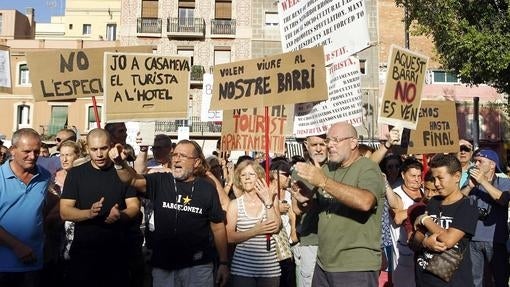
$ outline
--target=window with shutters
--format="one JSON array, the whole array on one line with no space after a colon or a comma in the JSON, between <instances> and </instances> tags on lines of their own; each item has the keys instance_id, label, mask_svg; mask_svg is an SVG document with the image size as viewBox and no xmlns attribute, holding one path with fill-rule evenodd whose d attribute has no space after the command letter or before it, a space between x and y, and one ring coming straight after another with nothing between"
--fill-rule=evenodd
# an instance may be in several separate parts
<instances>
[{"instance_id":1,"label":"window with shutters","mask_svg":"<svg viewBox=\"0 0 510 287\"><path fill-rule=\"evenodd\" d=\"M190 66L194 65L193 64L193 61L194 51L192 47L182 47L177 49L177 55L182 56L190 57Z\"/></svg>"},{"instance_id":2,"label":"window with shutters","mask_svg":"<svg viewBox=\"0 0 510 287\"><path fill-rule=\"evenodd\" d=\"M64 106L54 105L55 106L51 106L51 117L50 124L48 128L49 129L48 133L51 135L55 135L59 130L67 126L68 120L68 106Z\"/></svg>"},{"instance_id":3,"label":"window with shutters","mask_svg":"<svg viewBox=\"0 0 510 287\"><path fill-rule=\"evenodd\" d=\"M144 18L158 18L158 7L159 5L157 0L143 0L142 3L142 10L141 17Z\"/></svg>"},{"instance_id":4,"label":"window with shutters","mask_svg":"<svg viewBox=\"0 0 510 287\"><path fill-rule=\"evenodd\" d=\"M230 0L217 0L215 4L215 19L231 19L232 17L232 1Z\"/></svg>"},{"instance_id":5,"label":"window with shutters","mask_svg":"<svg viewBox=\"0 0 510 287\"><path fill-rule=\"evenodd\" d=\"M231 62L231 50L228 48L215 48L214 53L214 65L217 65Z\"/></svg>"},{"instance_id":6,"label":"window with shutters","mask_svg":"<svg viewBox=\"0 0 510 287\"><path fill-rule=\"evenodd\" d=\"M96 119L95 115L94 108L93 106L88 106L87 109L87 130L89 130L93 129L97 127ZM102 106L97 106L97 109L99 118L99 122L101 125L102 126L101 120Z\"/></svg>"}]
</instances>

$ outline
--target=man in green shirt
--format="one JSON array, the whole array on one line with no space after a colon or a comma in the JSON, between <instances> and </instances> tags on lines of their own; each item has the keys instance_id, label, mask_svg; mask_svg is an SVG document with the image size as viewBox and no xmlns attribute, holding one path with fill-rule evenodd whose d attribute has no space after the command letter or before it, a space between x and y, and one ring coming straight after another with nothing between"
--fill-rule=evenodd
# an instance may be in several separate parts
<instances>
[{"instance_id":1,"label":"man in green shirt","mask_svg":"<svg viewBox=\"0 0 510 287\"><path fill-rule=\"evenodd\" d=\"M381 263L380 236L381 230L380 226L384 192L384 183L381 172L377 164L366 158L361 157L358 150L358 144L357 133L353 126L344 122L339 122L331 126L327 133L326 143L329 156L329 162L321 167L318 163L297 163L295 167L298 175L312 185L318 188L318 207L320 211L318 229L318 256L312 283L313 286L378 286L378 273Z\"/></svg>"}]
</instances>

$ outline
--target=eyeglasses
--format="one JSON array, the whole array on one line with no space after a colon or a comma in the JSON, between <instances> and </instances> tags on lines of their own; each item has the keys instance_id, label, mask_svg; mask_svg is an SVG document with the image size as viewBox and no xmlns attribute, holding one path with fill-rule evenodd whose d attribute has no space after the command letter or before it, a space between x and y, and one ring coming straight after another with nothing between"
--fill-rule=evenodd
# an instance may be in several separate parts
<instances>
[{"instance_id":1,"label":"eyeglasses","mask_svg":"<svg viewBox=\"0 0 510 287\"><path fill-rule=\"evenodd\" d=\"M325 144L329 144L330 142L334 144L338 144L343 141L349 139L353 138L353 136L350 136L341 138L335 137L329 137L324 140Z\"/></svg>"},{"instance_id":2,"label":"eyeglasses","mask_svg":"<svg viewBox=\"0 0 510 287\"><path fill-rule=\"evenodd\" d=\"M241 179L242 178L255 177L258 175L255 173L250 172L248 173L244 173L240 174Z\"/></svg>"},{"instance_id":3,"label":"eyeglasses","mask_svg":"<svg viewBox=\"0 0 510 287\"><path fill-rule=\"evenodd\" d=\"M173 153L171 154L172 158L187 159L196 159L197 157L187 155L180 153Z\"/></svg>"},{"instance_id":4,"label":"eyeglasses","mask_svg":"<svg viewBox=\"0 0 510 287\"><path fill-rule=\"evenodd\" d=\"M460 146L460 151L468 152L468 153L472 151L472 150L469 146L463 145Z\"/></svg>"}]
</instances>

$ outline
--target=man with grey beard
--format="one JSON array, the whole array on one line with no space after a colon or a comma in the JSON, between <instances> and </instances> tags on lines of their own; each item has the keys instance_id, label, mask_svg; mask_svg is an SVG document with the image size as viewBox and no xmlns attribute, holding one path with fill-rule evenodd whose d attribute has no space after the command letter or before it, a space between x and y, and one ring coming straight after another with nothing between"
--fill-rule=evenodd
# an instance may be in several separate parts
<instances>
[{"instance_id":1,"label":"man with grey beard","mask_svg":"<svg viewBox=\"0 0 510 287\"><path fill-rule=\"evenodd\" d=\"M129 183L153 202L154 208L154 219L152 241L153 254L151 261L153 268L152 274L154 287L170 286L214 286L214 283L225 287L229 272L228 267L227 242L224 215L216 189L205 177L206 168L204 156L200 146L195 141L183 140L178 143L171 157L171 173L157 173L141 175L126 164L127 154L123 146L118 144L110 150L109 156L114 161L117 173L122 182ZM213 278L213 261L215 254L210 238L213 238L219 260L219 264L215 282Z\"/></svg>"}]
</instances>

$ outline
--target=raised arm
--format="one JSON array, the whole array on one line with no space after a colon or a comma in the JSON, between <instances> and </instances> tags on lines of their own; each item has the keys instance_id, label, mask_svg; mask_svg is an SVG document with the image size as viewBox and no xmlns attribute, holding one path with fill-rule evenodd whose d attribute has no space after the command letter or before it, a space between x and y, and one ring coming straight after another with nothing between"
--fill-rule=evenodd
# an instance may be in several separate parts
<instances>
[{"instance_id":1,"label":"raised arm","mask_svg":"<svg viewBox=\"0 0 510 287\"><path fill-rule=\"evenodd\" d=\"M119 178L123 183L129 184L139 191L142 192L146 192L147 183L145 177L137 173L133 168L129 167L126 161L127 153L124 148L121 144L116 144L115 147L110 149L109 154L110 159L114 162L116 171Z\"/></svg>"}]
</instances>

